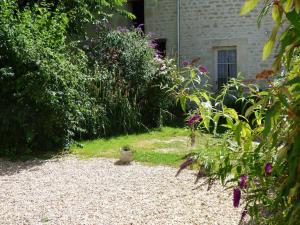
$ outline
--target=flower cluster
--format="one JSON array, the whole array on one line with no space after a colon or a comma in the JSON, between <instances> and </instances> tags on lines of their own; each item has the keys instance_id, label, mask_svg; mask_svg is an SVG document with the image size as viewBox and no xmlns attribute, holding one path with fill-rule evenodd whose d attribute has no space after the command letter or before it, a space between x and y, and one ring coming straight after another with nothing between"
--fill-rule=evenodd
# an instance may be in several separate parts
<instances>
[{"instance_id":1,"label":"flower cluster","mask_svg":"<svg viewBox=\"0 0 300 225\"><path fill-rule=\"evenodd\" d=\"M196 58L190 62L187 60L183 60L181 64L182 64L183 67L194 66L196 62L200 60L199 56L198 58ZM208 68L206 66L202 65L201 64L198 68L198 71L200 75L203 74L205 74L209 72Z\"/></svg>"},{"instance_id":2,"label":"flower cluster","mask_svg":"<svg viewBox=\"0 0 300 225\"><path fill-rule=\"evenodd\" d=\"M187 122L188 125L191 126L196 123L200 121L202 118L199 114L196 114L192 116Z\"/></svg>"},{"instance_id":3,"label":"flower cluster","mask_svg":"<svg viewBox=\"0 0 300 225\"><path fill-rule=\"evenodd\" d=\"M208 73L208 68L203 65L200 65L198 69L199 69L199 72L203 74Z\"/></svg>"},{"instance_id":4,"label":"flower cluster","mask_svg":"<svg viewBox=\"0 0 300 225\"><path fill-rule=\"evenodd\" d=\"M239 186L235 188L234 187L233 194L233 205L236 209L239 206L241 197L241 190L247 187L248 177L248 176L244 174L240 176L239 182ZM267 176L271 175L272 171L272 164L269 162L265 164L264 171ZM241 220L243 220L247 213L247 210L246 207L242 213Z\"/></svg>"},{"instance_id":5,"label":"flower cluster","mask_svg":"<svg viewBox=\"0 0 300 225\"><path fill-rule=\"evenodd\" d=\"M272 164L271 163L267 163L265 166L265 174L267 175L271 175L272 171Z\"/></svg>"},{"instance_id":6,"label":"flower cluster","mask_svg":"<svg viewBox=\"0 0 300 225\"><path fill-rule=\"evenodd\" d=\"M240 188L234 188L233 193L233 205L236 209L238 207L240 202L241 196L241 192Z\"/></svg>"},{"instance_id":7,"label":"flower cluster","mask_svg":"<svg viewBox=\"0 0 300 225\"><path fill-rule=\"evenodd\" d=\"M189 66L189 61L185 60L182 62L182 66L185 67Z\"/></svg>"},{"instance_id":8,"label":"flower cluster","mask_svg":"<svg viewBox=\"0 0 300 225\"><path fill-rule=\"evenodd\" d=\"M239 183L239 187L235 188L233 191L233 205L236 209L239 206L241 197L241 190L245 188L247 186L248 176L246 175L241 175L240 178Z\"/></svg>"}]
</instances>

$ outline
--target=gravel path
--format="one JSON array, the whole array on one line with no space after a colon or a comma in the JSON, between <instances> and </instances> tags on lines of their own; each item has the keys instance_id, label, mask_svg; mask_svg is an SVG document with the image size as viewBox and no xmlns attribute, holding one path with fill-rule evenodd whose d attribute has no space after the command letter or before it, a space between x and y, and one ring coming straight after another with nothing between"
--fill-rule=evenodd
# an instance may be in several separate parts
<instances>
[{"instance_id":1,"label":"gravel path","mask_svg":"<svg viewBox=\"0 0 300 225\"><path fill-rule=\"evenodd\" d=\"M184 171L178 178L174 177L177 169L166 167L148 167L135 163L129 166L115 166L113 160L107 159L97 159L79 160L71 156L44 161L35 161L23 163L13 163L0 160L0 225L10 224L14 225L23 224L38 225L36 224L71 225L83 224L90 225L122 225L137 224L146 225L150 224L165 225L174 224L179 225L192 224L233 225L238 224L240 212L232 208L232 197L230 191L226 191L219 185L214 186L211 191L206 191L207 186L201 186L195 190L193 171ZM200 184L205 181L201 179Z\"/></svg>"}]
</instances>

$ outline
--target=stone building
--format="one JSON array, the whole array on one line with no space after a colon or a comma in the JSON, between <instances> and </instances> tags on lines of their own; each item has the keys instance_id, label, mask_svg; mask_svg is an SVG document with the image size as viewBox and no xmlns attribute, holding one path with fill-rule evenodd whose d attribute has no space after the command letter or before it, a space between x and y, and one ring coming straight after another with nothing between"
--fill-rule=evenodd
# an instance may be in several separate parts
<instances>
[{"instance_id":1,"label":"stone building","mask_svg":"<svg viewBox=\"0 0 300 225\"><path fill-rule=\"evenodd\" d=\"M257 17L260 12L258 8L248 15L242 17L238 14L245 0L129 0L128 9L134 13L137 17L136 21L132 21L136 25L143 23L145 33L151 33L157 39L161 49L166 52L167 56L176 57L179 55L179 62L186 60L190 60L195 57L201 57L201 64L205 65L210 71L210 81L216 90L231 77L235 77L239 71L242 73L246 80L254 79L257 72L271 67L271 59L268 61L262 61L261 55L264 44L270 34L273 24L272 20L267 16L263 21L262 26L258 28L257 21Z\"/></svg>"}]
</instances>

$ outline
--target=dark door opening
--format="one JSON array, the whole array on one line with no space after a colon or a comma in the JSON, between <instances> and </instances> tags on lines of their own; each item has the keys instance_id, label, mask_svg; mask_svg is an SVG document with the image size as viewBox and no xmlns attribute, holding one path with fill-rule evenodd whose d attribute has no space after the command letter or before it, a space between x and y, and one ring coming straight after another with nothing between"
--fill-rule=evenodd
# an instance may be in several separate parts
<instances>
[{"instance_id":1,"label":"dark door opening","mask_svg":"<svg viewBox=\"0 0 300 225\"><path fill-rule=\"evenodd\" d=\"M156 50L158 55L159 55L163 58L167 57L166 56L166 39L155 39L154 41Z\"/></svg>"},{"instance_id":2,"label":"dark door opening","mask_svg":"<svg viewBox=\"0 0 300 225\"><path fill-rule=\"evenodd\" d=\"M133 11L131 11L136 17L137 18L133 20L133 26L136 28L141 28L144 32L145 30L144 23L145 23L144 6L144 0L132 0L134 1L130 1L131 9Z\"/></svg>"}]
</instances>

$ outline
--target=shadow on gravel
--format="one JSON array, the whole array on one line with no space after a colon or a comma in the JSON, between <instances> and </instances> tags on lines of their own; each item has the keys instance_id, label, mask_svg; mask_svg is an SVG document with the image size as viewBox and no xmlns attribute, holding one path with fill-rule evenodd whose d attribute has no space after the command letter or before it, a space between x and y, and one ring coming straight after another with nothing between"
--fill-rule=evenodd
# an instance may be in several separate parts
<instances>
[{"instance_id":1,"label":"shadow on gravel","mask_svg":"<svg viewBox=\"0 0 300 225\"><path fill-rule=\"evenodd\" d=\"M2 175L3 176L10 176L19 173L24 170L31 171L38 170L40 165L46 163L48 159L54 160L63 155L61 154L47 153L47 154L35 156L28 156L17 158L12 159L6 158L0 158L0 179Z\"/></svg>"}]
</instances>

